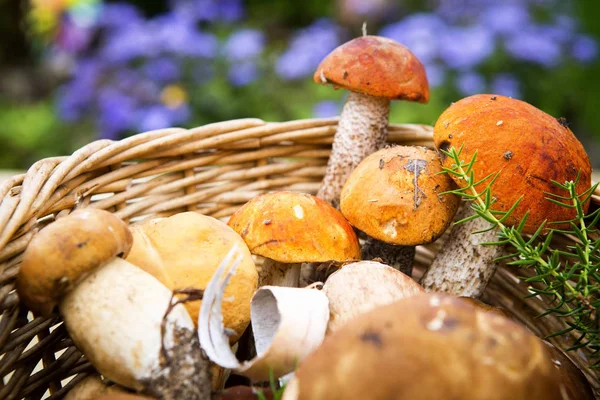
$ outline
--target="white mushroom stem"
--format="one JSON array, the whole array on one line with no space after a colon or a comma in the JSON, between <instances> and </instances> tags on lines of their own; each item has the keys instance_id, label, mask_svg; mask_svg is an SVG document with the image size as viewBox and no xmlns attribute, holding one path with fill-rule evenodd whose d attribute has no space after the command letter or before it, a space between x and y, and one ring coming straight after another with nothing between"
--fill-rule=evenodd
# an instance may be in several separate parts
<instances>
[{"instance_id":1,"label":"white mushroom stem","mask_svg":"<svg viewBox=\"0 0 600 400\"><path fill-rule=\"evenodd\" d=\"M349 96L343 108L323 181L317 195L339 209L339 200L342 188L353 169L367 156L380 149L385 145L387 138L388 120L390 99L375 97L354 92L350 92Z\"/></svg>"},{"instance_id":2,"label":"white mushroom stem","mask_svg":"<svg viewBox=\"0 0 600 400\"><path fill-rule=\"evenodd\" d=\"M489 223L480 217L452 227L448 241L441 248L430 266L421 279L421 284L427 292L443 292L452 294L457 296L480 297L496 270L498 263L493 260L503 255L504 249L499 246L485 246L481 243L498 241L496 228L483 233L473 234L473 232L489 228ZM455 219L460 220L468 217L474 213L468 203L463 203Z\"/></svg>"},{"instance_id":3,"label":"white mushroom stem","mask_svg":"<svg viewBox=\"0 0 600 400\"><path fill-rule=\"evenodd\" d=\"M259 273L259 279L258 286L261 287L267 285L289 287L298 287L300 276L301 263L283 263L275 261L271 259L265 259Z\"/></svg>"},{"instance_id":4,"label":"white mushroom stem","mask_svg":"<svg viewBox=\"0 0 600 400\"><path fill-rule=\"evenodd\" d=\"M171 303L172 295L171 291L150 274L124 260L117 258L96 269L63 298L59 307L70 335L78 347L102 375L121 385L150 394L162 399L173 398L169 393L176 389L186 399L210 399L210 377L208 360L204 358L194 333L194 325L186 309L180 305L174 307L167 315L164 336L160 326ZM185 346L187 354L176 355L177 349ZM168 385L159 389L155 388L157 382L163 386L166 380ZM170 358L165 360L161 355L162 349ZM194 338L196 346L190 344L190 338Z\"/></svg>"}]
</instances>

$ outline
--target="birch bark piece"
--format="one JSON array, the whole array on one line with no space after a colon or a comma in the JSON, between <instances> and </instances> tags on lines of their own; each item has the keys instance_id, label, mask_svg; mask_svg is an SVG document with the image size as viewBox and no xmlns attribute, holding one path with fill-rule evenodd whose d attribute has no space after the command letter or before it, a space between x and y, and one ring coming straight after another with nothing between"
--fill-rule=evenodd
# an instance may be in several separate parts
<instances>
[{"instance_id":1,"label":"birch bark piece","mask_svg":"<svg viewBox=\"0 0 600 400\"><path fill-rule=\"evenodd\" d=\"M401 299L419 294L424 292L423 288L407 275L385 264L373 261L361 261L355 263L347 264L330 276L324 285L323 291L329 300L330 318L327 329L328 334L333 332L349 322L354 318L377 307L389 304Z\"/></svg>"},{"instance_id":2,"label":"birch bark piece","mask_svg":"<svg viewBox=\"0 0 600 400\"><path fill-rule=\"evenodd\" d=\"M228 345L227 336L222 324L221 305L223 294L229 279L235 272L236 261L229 265L234 256L234 252L215 274L205 291L198 324L200 342L208 357L216 364L236 371L255 380L269 380L270 371L278 378L292 372L303 359L322 343L329 318L328 298L321 291L310 288L297 288L266 286L258 289L252 300L252 327L255 339L257 354L252 360L240 363Z\"/></svg>"},{"instance_id":3,"label":"birch bark piece","mask_svg":"<svg viewBox=\"0 0 600 400\"><path fill-rule=\"evenodd\" d=\"M335 261L340 263L360 260L360 249L358 240L352 227L339 211L318 197L301 193L286 191L280 191L256 196L237 210L228 221L228 225L243 238L251 253L268 259L259 272L259 286L269 285L276 286L298 286L300 263Z\"/></svg>"},{"instance_id":4,"label":"birch bark piece","mask_svg":"<svg viewBox=\"0 0 600 400\"><path fill-rule=\"evenodd\" d=\"M378 151L365 158L354 170L344 186L341 196L341 212L352 225L374 239L389 244L389 246L368 243L363 250L363 254L381 258L385 264L391 265L410 275L414 258L414 246L431 243L439 238L452 222L461 200L457 195L444 193L457 188L452 179L442 172L442 166L438 153L425 147L411 146L393 146ZM407 248L413 247L413 257L407 257ZM374 249L382 250L382 254L373 254ZM404 264L395 265L403 260Z\"/></svg>"},{"instance_id":5,"label":"birch bark piece","mask_svg":"<svg viewBox=\"0 0 600 400\"><path fill-rule=\"evenodd\" d=\"M424 67L417 57L404 46L388 38L366 35L350 41L333 50L321 63L314 74L313 79L317 84L330 84L337 88L349 90L350 94L341 115L324 178L317 195L337 208L342 188L349 174L363 158L384 146L386 142L390 100L399 99L424 103L429 101L429 88Z\"/></svg>"},{"instance_id":6,"label":"birch bark piece","mask_svg":"<svg viewBox=\"0 0 600 400\"><path fill-rule=\"evenodd\" d=\"M567 126L551 116L525 102L500 95L482 94L467 97L453 104L440 115L434 127L434 141L436 148L443 150L461 149L460 159L467 164L476 154L476 160L472 170L475 183L490 175L499 174L491 187L492 210L506 212L522 197L518 206L503 222L505 226L517 226L528 212L522 233L532 235L545 220L549 228L567 228L565 224L550 224L554 222L570 220L576 215L573 209L559 206L547 200L548 197L569 195L551 182L577 181L576 191L580 195L591 187L591 171L590 162L582 145ZM497 268L493 260L502 250L478 245L483 242L497 241L497 232L493 231L481 234L471 235L474 231L489 227L488 222L475 220L454 228L448 241L438 254L421 281L427 291L438 290L462 296L479 297ZM452 158L444 156L441 161L446 168L452 168L455 162ZM451 173L452 178L459 187L466 187L468 183ZM481 194L490 180L475 187ZM469 216L471 211L466 208L460 216ZM590 202L585 202L583 209L586 214Z\"/></svg>"}]
</instances>

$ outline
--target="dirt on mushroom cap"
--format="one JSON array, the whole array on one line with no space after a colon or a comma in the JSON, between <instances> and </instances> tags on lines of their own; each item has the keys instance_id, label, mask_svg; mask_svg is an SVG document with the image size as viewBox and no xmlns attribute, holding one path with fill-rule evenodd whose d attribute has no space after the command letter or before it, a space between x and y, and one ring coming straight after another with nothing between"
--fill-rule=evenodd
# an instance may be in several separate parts
<instances>
[{"instance_id":1,"label":"dirt on mushroom cap","mask_svg":"<svg viewBox=\"0 0 600 400\"><path fill-rule=\"evenodd\" d=\"M439 238L451 223L460 203L459 196L441 193L455 188L453 181L445 174L441 174L441 162L436 152L422 147L396 146L383 149L367 157L355 168L344 186L341 196L341 210L344 216L357 228L374 238L397 245L414 245L430 243Z\"/></svg>"},{"instance_id":2,"label":"dirt on mushroom cap","mask_svg":"<svg viewBox=\"0 0 600 400\"><path fill-rule=\"evenodd\" d=\"M293 389L284 399L347 399L351 398L428 400L432 399L491 400L561 399L558 376L543 342L521 326L499 315L481 311L462 300L442 294L425 294L411 297L371 311L358 317L352 322L326 338L322 346L310 355L296 371L296 381L289 386Z\"/></svg>"},{"instance_id":3,"label":"dirt on mushroom cap","mask_svg":"<svg viewBox=\"0 0 600 400\"><path fill-rule=\"evenodd\" d=\"M251 200L234 213L228 223L244 240L252 253L284 263L339 261L352 261L360 259L360 250L358 240L351 226L340 212L324 201L314 196L297 192L281 191L259 196Z\"/></svg>"},{"instance_id":4,"label":"dirt on mushroom cap","mask_svg":"<svg viewBox=\"0 0 600 400\"><path fill-rule=\"evenodd\" d=\"M424 66L414 54L406 47L390 39L376 36L363 36L354 39L340 46L333 51L324 59L316 70L313 78L316 83L323 84L330 83L337 87L372 96L406 100L427 103L429 99L429 88Z\"/></svg>"},{"instance_id":5,"label":"dirt on mushroom cap","mask_svg":"<svg viewBox=\"0 0 600 400\"><path fill-rule=\"evenodd\" d=\"M511 218L506 220L506 225L517 225L527 210L531 212L524 229L524 233L533 233L543 221L565 221L573 218L575 214L573 210L556 205L547 200L546 192L566 196L565 192L556 187L551 181L562 183L575 180L580 170L581 176L577 188L579 195L591 187L591 168L589 159L582 145L569 128L556 119L526 102L498 95L482 94L465 98L455 103L442 113L434 126L434 141L437 149L448 149L453 146L457 151L464 144L461 160L469 161L477 150L477 159L474 169L476 182L489 174L501 172L492 189L492 195L497 199L492 209L506 212L522 194L523 199ZM445 158L444 167L452 168L453 160ZM458 180L457 185L465 186L464 182ZM476 188L480 191L485 188L483 184ZM562 226L553 224L556 229Z\"/></svg>"}]
</instances>

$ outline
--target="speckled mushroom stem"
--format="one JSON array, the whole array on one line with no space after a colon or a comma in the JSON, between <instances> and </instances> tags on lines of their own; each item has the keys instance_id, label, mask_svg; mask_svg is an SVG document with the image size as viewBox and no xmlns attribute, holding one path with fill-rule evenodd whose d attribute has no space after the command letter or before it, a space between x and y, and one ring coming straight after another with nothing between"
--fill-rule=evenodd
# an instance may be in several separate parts
<instances>
[{"instance_id":1,"label":"speckled mushroom stem","mask_svg":"<svg viewBox=\"0 0 600 400\"><path fill-rule=\"evenodd\" d=\"M330 203L335 207L339 209L339 200L343 185L354 168L367 156L383 147L387 139L388 120L390 100L386 98L375 97L354 92L350 92L349 96L343 108L325 174L317 196Z\"/></svg>"},{"instance_id":2,"label":"speckled mushroom stem","mask_svg":"<svg viewBox=\"0 0 600 400\"><path fill-rule=\"evenodd\" d=\"M392 267L409 276L412 276L412 272L416 248L415 246L405 246L389 244L375 239L371 237L367 237L366 241L361 248L361 258L364 260L372 260L377 258L381 259L381 262Z\"/></svg>"},{"instance_id":3,"label":"speckled mushroom stem","mask_svg":"<svg viewBox=\"0 0 600 400\"><path fill-rule=\"evenodd\" d=\"M441 247L432 263L421 279L421 284L427 292L444 292L459 296L479 298L484 291L497 268L498 263L494 261L497 257L503 256L504 251L502 246L485 246L481 243L497 241L497 230L492 230L477 234L471 233L489 228L489 223L481 218L477 218L455 226L451 230L449 240ZM466 218L474 213L468 203L463 203L455 218L456 221Z\"/></svg>"}]
</instances>

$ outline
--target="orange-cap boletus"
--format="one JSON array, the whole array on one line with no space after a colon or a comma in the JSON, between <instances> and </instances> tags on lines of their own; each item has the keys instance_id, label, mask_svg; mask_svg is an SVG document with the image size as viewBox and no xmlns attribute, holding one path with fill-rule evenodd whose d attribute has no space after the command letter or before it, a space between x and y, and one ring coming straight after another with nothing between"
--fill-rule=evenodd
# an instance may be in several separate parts
<instances>
[{"instance_id":1,"label":"orange-cap boletus","mask_svg":"<svg viewBox=\"0 0 600 400\"><path fill-rule=\"evenodd\" d=\"M382 258L383 262L396 268L410 276L416 245L428 244L438 239L452 222L461 200L457 195L444 193L457 187L447 174L441 174L442 168L438 153L425 147L409 146L394 146L379 150L364 159L350 175L343 188L340 200L341 212L350 223L370 237L362 250L362 259Z\"/></svg>"},{"instance_id":2,"label":"orange-cap boletus","mask_svg":"<svg viewBox=\"0 0 600 400\"><path fill-rule=\"evenodd\" d=\"M323 181L317 196L337 207L342 188L349 174L363 158L383 147L387 139L388 119L390 100L402 100L425 103L429 101L429 88L424 66L408 48L388 38L366 35L354 39L336 48L323 60L314 73L313 80L319 84L329 84L336 88L349 90L350 94L343 108Z\"/></svg>"},{"instance_id":3,"label":"orange-cap boletus","mask_svg":"<svg viewBox=\"0 0 600 400\"><path fill-rule=\"evenodd\" d=\"M298 286L301 263L335 261L341 263L360 259L360 247L353 229L340 212L324 201L312 195L287 191L280 191L257 196L245 204L232 215L228 223L241 236L252 253L266 258L259 275L259 285Z\"/></svg>"},{"instance_id":4,"label":"orange-cap boletus","mask_svg":"<svg viewBox=\"0 0 600 400\"><path fill-rule=\"evenodd\" d=\"M581 195L591 188L591 168L589 159L582 145L567 125L524 101L498 95L481 94L468 97L454 103L440 115L434 127L434 144L439 150L462 149L460 159L467 163L478 153L473 169L474 182L478 182L487 176L499 174L491 186L492 210L505 213L520 199L520 203L502 223L507 226L517 226L529 212L522 230L525 234L533 234L544 221L549 224L545 227L562 228L569 225L551 223L569 220L575 216L575 209L557 205L547 199L552 194L563 196L569 195L552 182L563 183L579 179L576 188L577 194ZM438 253L421 281L426 291L442 291L462 296L479 297L496 270L497 264L493 260L502 255L502 248L497 246L482 246L481 243L497 241L497 230L489 230L489 223L480 217L457 226L451 231L450 239ZM467 204L458 214L461 219L471 217L474 212ZM467 182L459 176L450 174L459 187L466 187ZM451 157L442 156L444 167L451 168L454 161ZM490 182L489 179L475 187L480 194ZM590 202L586 201L582 210L586 213ZM471 233L488 229L483 234Z\"/></svg>"}]
</instances>

